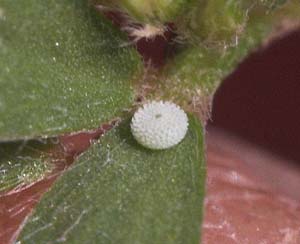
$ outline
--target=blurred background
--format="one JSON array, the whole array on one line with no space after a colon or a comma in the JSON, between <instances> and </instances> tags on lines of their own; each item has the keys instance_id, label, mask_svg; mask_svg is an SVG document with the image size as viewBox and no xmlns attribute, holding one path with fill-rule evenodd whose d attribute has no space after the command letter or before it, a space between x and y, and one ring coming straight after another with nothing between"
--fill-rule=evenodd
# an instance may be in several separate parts
<instances>
[{"instance_id":1,"label":"blurred background","mask_svg":"<svg viewBox=\"0 0 300 244\"><path fill-rule=\"evenodd\" d=\"M285 158L300 162L300 44L300 31L292 33L251 55L241 64L237 70L224 81L218 90L214 99L212 119L210 123L210 127L218 127L241 137L253 143Z\"/></svg>"}]
</instances>

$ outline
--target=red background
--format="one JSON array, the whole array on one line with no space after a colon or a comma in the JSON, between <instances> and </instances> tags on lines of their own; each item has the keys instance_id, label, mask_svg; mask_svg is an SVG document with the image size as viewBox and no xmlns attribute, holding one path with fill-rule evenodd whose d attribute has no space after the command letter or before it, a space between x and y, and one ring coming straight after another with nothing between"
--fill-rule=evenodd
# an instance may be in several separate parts
<instances>
[{"instance_id":1,"label":"red background","mask_svg":"<svg viewBox=\"0 0 300 244\"><path fill-rule=\"evenodd\" d=\"M239 68L224 81L218 90L214 99L212 120L209 125L221 127L273 152L274 153L300 162L300 30L290 34L281 40L275 41L272 45L253 54L242 63Z\"/></svg>"}]
</instances>

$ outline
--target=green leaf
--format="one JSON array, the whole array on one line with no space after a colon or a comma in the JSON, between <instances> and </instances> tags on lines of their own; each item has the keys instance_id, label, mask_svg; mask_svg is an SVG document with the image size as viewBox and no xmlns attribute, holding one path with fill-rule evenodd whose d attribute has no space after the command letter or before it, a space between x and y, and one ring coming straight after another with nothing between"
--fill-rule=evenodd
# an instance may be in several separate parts
<instances>
[{"instance_id":1,"label":"green leaf","mask_svg":"<svg viewBox=\"0 0 300 244\"><path fill-rule=\"evenodd\" d=\"M145 244L149 243L162 244L198 244L201 224L204 193L205 171L203 141L203 128L196 118L190 117L190 126L186 137L180 144L171 149L160 151L151 151L137 144L131 135L129 121L125 121L121 125L107 133L101 140L80 157L74 165L59 179L51 190L44 197L26 224L19 239L23 243L54 243L58 242L73 243L99 243Z\"/></svg>"},{"instance_id":2,"label":"green leaf","mask_svg":"<svg viewBox=\"0 0 300 244\"><path fill-rule=\"evenodd\" d=\"M101 16L84 0L54 0L50 1L38 0L15 1L9 0L0 0L0 140L10 140L28 138L40 136L53 136L61 133L77 131L98 127L102 123L122 114L123 109L130 107L134 99L133 83L141 68L139 55L132 47L123 47L127 40L111 23Z\"/></svg>"},{"instance_id":3,"label":"green leaf","mask_svg":"<svg viewBox=\"0 0 300 244\"><path fill-rule=\"evenodd\" d=\"M54 166L51 162L49 150L54 144L53 144L52 140L47 140L33 141L24 141L14 142L0 143L0 192L9 190L13 189L17 187L28 185L42 179L51 172Z\"/></svg>"}]
</instances>

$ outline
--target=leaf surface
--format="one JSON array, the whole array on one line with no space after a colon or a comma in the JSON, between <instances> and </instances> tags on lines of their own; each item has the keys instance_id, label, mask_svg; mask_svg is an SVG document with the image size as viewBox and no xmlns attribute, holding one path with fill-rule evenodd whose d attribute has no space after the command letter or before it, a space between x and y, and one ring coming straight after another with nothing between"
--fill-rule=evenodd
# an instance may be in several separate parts
<instances>
[{"instance_id":1,"label":"leaf surface","mask_svg":"<svg viewBox=\"0 0 300 244\"><path fill-rule=\"evenodd\" d=\"M141 67L138 53L131 47L123 47L127 40L113 25L98 13L84 0L55 0L51 1L37 0L16 1L6 0L0 0L0 140L11 140L44 136L52 136L63 133L95 128L113 118L121 115L123 109L130 107L134 98L133 83Z\"/></svg>"},{"instance_id":2,"label":"leaf surface","mask_svg":"<svg viewBox=\"0 0 300 244\"><path fill-rule=\"evenodd\" d=\"M156 151L148 150L137 144L131 135L128 120L109 132L80 157L74 165L58 180L54 186L44 197L26 224L20 238L21 243L90 243L107 244L111 243L134 244L142 243L171 244L198 244L199 240L204 192L205 171L203 145L203 132L201 124L194 117L190 117L190 122L188 134L180 144L168 150Z\"/></svg>"}]
</instances>

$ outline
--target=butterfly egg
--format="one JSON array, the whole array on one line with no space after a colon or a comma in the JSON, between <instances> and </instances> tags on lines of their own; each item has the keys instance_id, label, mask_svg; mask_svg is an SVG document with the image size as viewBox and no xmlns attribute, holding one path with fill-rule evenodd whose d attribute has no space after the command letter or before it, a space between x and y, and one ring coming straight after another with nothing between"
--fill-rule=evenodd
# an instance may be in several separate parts
<instances>
[{"instance_id":1,"label":"butterfly egg","mask_svg":"<svg viewBox=\"0 0 300 244\"><path fill-rule=\"evenodd\" d=\"M187 132L188 128L188 118L186 114L180 107L175 104L170 102L157 101L153 101L146 104L142 107L137 110L134 115L131 122L131 131L135 139L142 145L147 148L152 149L166 149L176 145L184 138Z\"/></svg>"}]
</instances>

